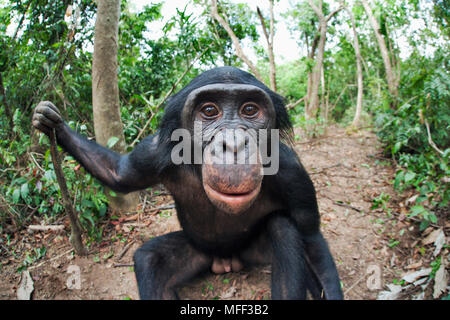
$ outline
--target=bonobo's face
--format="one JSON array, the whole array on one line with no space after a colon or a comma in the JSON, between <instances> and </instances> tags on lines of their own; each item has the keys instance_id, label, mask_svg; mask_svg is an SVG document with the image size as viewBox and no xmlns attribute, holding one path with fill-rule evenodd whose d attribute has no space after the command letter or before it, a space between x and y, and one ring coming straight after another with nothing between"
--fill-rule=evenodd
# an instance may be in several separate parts
<instances>
[{"instance_id":1,"label":"bonobo's face","mask_svg":"<svg viewBox=\"0 0 450 320\"><path fill-rule=\"evenodd\" d=\"M271 99L265 91L253 85L235 84L211 84L192 91L187 98L182 115L183 127L189 129L194 135L194 144L201 145L203 150L202 181L204 189L210 201L218 208L230 214L239 214L250 208L260 191L262 180L262 167L259 149L258 133L259 129L270 129L274 127L275 119L275 110ZM200 131L193 129L201 127Z\"/></svg>"}]
</instances>

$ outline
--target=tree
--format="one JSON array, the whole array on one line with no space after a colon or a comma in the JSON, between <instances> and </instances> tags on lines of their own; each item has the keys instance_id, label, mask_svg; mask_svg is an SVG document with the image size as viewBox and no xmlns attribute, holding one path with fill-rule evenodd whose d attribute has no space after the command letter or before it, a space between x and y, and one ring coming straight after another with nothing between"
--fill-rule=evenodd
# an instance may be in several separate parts
<instances>
[{"instance_id":1,"label":"tree","mask_svg":"<svg viewBox=\"0 0 450 320\"><path fill-rule=\"evenodd\" d=\"M373 14L372 10L367 0L360 0L363 6L369 19L369 21L374 31L383 61L385 69L387 83L389 92L394 99L398 97L398 93L399 77L396 76L393 69L393 64L390 57L388 48L387 46L379 24L377 20ZM394 102L391 106L395 106Z\"/></svg>"},{"instance_id":2,"label":"tree","mask_svg":"<svg viewBox=\"0 0 450 320\"><path fill-rule=\"evenodd\" d=\"M123 125L121 120L119 99L117 54L118 50L118 26L120 14L120 0L99 0L97 3L98 6L95 27L94 48L92 74L92 97L94 121L94 128L96 136L96 140L99 144L112 147L117 152L124 153L126 150L125 140L123 132ZM126 211L135 208L138 203L138 193L131 193L127 195L121 195L111 196L110 191L106 190L109 198L111 207L120 211Z\"/></svg>"},{"instance_id":3,"label":"tree","mask_svg":"<svg viewBox=\"0 0 450 320\"><path fill-rule=\"evenodd\" d=\"M361 56L358 37L355 20L353 15L351 11L348 7L344 7L350 18L353 34L353 38L355 54L356 59L357 71L357 85L358 89L357 98L357 102L355 114L352 124L353 128L358 126L361 113L362 109L363 99L363 75L361 61Z\"/></svg>"},{"instance_id":4,"label":"tree","mask_svg":"<svg viewBox=\"0 0 450 320\"><path fill-rule=\"evenodd\" d=\"M274 35L274 0L269 0L270 4L270 13L269 32L268 30L263 16L258 6L257 8L257 12L260 19L263 31L267 44L267 49L269 58L270 70L270 85L272 90L276 92L277 91L276 78L276 68L275 64L273 47L274 41L273 43Z\"/></svg>"},{"instance_id":5,"label":"tree","mask_svg":"<svg viewBox=\"0 0 450 320\"><path fill-rule=\"evenodd\" d=\"M261 75L257 68L245 54L240 44L239 39L227 21L220 15L218 7L217 0L211 0L211 4L210 13L213 18L224 28L231 39L235 48L236 54L250 69L255 76L258 80L262 81Z\"/></svg>"},{"instance_id":6,"label":"tree","mask_svg":"<svg viewBox=\"0 0 450 320\"><path fill-rule=\"evenodd\" d=\"M315 118L317 111L319 107L319 89L321 77L321 71L323 67L323 63L327 30L328 25L328 21L337 13L343 8L340 6L336 9L325 16L322 9L322 0L320 0L317 7L313 0L309 0L309 4L316 14L319 20L319 38L317 48L317 55L315 61L315 65L312 73L310 90L308 90L307 104L305 110L305 115L306 119L311 119Z\"/></svg>"}]
</instances>

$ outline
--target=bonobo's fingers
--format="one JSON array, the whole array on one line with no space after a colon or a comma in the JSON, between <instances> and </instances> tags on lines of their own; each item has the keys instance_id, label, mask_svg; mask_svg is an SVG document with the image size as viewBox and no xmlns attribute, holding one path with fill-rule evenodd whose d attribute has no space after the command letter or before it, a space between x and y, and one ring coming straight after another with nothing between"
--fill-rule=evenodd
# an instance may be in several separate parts
<instances>
[{"instance_id":1,"label":"bonobo's fingers","mask_svg":"<svg viewBox=\"0 0 450 320\"><path fill-rule=\"evenodd\" d=\"M42 101L37 105L40 106L38 105L46 106L50 108L56 112L57 114L61 115L60 111L59 110L51 101Z\"/></svg>"},{"instance_id":2,"label":"bonobo's fingers","mask_svg":"<svg viewBox=\"0 0 450 320\"><path fill-rule=\"evenodd\" d=\"M32 124L34 127L48 135L54 127L55 129L64 122L58 109L58 108L48 101L44 101L39 103L35 109L32 119Z\"/></svg>"},{"instance_id":3,"label":"bonobo's fingers","mask_svg":"<svg viewBox=\"0 0 450 320\"><path fill-rule=\"evenodd\" d=\"M52 129L46 126L38 119L37 114L33 114L32 123L33 126L40 131L47 135L48 135L51 133Z\"/></svg>"}]
</instances>

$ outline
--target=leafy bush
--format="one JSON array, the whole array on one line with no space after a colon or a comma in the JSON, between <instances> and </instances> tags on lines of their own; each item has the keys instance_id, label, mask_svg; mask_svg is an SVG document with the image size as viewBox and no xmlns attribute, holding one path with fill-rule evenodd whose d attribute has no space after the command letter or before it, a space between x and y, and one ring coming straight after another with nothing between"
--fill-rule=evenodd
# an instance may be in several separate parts
<instances>
[{"instance_id":1,"label":"leafy bush","mask_svg":"<svg viewBox=\"0 0 450 320\"><path fill-rule=\"evenodd\" d=\"M397 110L387 109L378 111L375 122L379 128L378 135L386 145L385 152L390 155L397 161L400 168L396 173L394 186L397 190L402 191L411 186L418 191L419 195L415 200L416 205L411 209L411 215L420 217L424 220L420 228L425 228L431 222L436 222L436 216L425 208L424 202L428 201L431 208L440 207L445 207L449 205L450 194L448 180L450 176L449 160L450 154L450 139L449 134L450 130L450 75L443 68L434 69L422 79L422 88L417 96L401 105ZM440 151L436 150L430 143L430 137L438 147ZM427 132L427 123L430 129L430 133Z\"/></svg>"}]
</instances>

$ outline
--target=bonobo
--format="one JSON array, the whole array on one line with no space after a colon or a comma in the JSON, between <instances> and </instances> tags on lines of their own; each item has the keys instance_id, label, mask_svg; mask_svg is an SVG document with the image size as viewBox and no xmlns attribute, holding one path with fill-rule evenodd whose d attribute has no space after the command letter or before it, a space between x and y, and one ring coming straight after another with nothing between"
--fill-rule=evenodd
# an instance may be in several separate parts
<instances>
[{"instance_id":1,"label":"bonobo","mask_svg":"<svg viewBox=\"0 0 450 320\"><path fill-rule=\"evenodd\" d=\"M47 135L54 129L58 143L103 184L118 192L132 192L161 182L173 196L182 231L170 233L151 239L134 253L135 272L141 299L178 299L176 288L200 273L210 270L219 273L240 270L244 265L272 264L272 299L305 299L308 291L314 299L343 299L339 277L327 244L320 231L320 219L314 186L291 145L292 127L282 99L250 74L234 67L221 67L204 72L168 100L159 132L142 140L129 154L120 155L76 133L64 122L58 109L50 102L40 102L36 108L32 120L32 125Z\"/></svg>"}]
</instances>

